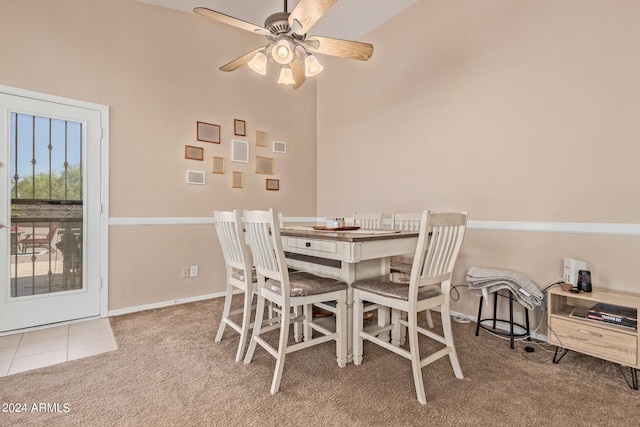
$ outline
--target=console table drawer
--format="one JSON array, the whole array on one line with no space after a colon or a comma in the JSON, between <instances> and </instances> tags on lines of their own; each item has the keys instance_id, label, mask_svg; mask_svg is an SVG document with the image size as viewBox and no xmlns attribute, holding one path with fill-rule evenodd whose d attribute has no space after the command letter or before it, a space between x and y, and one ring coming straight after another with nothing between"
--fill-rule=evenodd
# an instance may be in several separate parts
<instances>
[{"instance_id":1,"label":"console table drawer","mask_svg":"<svg viewBox=\"0 0 640 427\"><path fill-rule=\"evenodd\" d=\"M555 317L551 317L550 332L549 341L557 345L605 359L613 361L629 366L637 366L637 336L614 331L585 323Z\"/></svg>"},{"instance_id":2,"label":"console table drawer","mask_svg":"<svg viewBox=\"0 0 640 427\"><path fill-rule=\"evenodd\" d=\"M289 247L303 249L328 253L337 253L337 242L333 241L329 241L309 239L305 239L292 237L287 237L287 244Z\"/></svg>"}]
</instances>

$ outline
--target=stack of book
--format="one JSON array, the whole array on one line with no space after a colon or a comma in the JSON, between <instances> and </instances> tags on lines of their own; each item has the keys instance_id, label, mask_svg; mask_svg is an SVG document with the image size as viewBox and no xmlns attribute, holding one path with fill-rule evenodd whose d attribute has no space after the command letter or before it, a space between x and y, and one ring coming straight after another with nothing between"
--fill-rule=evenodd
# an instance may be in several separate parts
<instances>
[{"instance_id":1,"label":"stack of book","mask_svg":"<svg viewBox=\"0 0 640 427\"><path fill-rule=\"evenodd\" d=\"M637 329L637 310L634 308L620 306L611 304L602 303L598 303L590 308L587 313L587 318L604 322Z\"/></svg>"}]
</instances>

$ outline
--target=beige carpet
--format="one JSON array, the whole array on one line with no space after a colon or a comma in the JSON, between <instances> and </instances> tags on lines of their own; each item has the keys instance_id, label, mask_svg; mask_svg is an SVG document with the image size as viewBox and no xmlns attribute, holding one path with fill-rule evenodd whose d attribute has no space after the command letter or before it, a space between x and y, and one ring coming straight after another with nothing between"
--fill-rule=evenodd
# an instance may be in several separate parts
<instances>
[{"instance_id":1,"label":"beige carpet","mask_svg":"<svg viewBox=\"0 0 640 427\"><path fill-rule=\"evenodd\" d=\"M446 358L426 367L423 372L427 389L428 404L423 406L416 401L409 361L374 345L365 343L365 359L361 366L350 365L342 369L334 362L334 348L330 343L291 354L287 358L280 393L274 396L268 394L275 360L263 350L258 349L251 365L233 362L239 335L228 332L221 343L213 343L222 304L222 300L211 300L111 318L112 326L119 347L116 351L0 379L0 402L6 410L8 404L25 404L27 413L0 413L0 425L41 426L83 425L106 426L200 426L426 426L636 426L640 415L640 394L628 388L616 365L571 352L557 365L551 363L551 354L537 347L535 353L525 353L521 342L513 352L507 342L482 332L478 338L474 336L475 324L454 324L454 332L465 380L456 380ZM48 412L32 412L34 404L49 403Z\"/></svg>"}]
</instances>

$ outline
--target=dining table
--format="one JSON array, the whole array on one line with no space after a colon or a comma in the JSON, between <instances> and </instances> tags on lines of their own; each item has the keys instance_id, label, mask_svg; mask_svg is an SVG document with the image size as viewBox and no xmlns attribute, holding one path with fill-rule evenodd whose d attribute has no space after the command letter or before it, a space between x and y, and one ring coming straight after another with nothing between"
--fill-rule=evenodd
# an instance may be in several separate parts
<instances>
[{"instance_id":1,"label":"dining table","mask_svg":"<svg viewBox=\"0 0 640 427\"><path fill-rule=\"evenodd\" d=\"M352 362L353 330L353 291L350 285L358 280L390 274L390 257L414 253L416 249L419 232L388 228L378 229L354 229L357 227L339 227L335 229L322 226L304 225L282 225L280 231L288 267L291 268L341 280L348 284L347 309L348 362Z\"/></svg>"}]
</instances>

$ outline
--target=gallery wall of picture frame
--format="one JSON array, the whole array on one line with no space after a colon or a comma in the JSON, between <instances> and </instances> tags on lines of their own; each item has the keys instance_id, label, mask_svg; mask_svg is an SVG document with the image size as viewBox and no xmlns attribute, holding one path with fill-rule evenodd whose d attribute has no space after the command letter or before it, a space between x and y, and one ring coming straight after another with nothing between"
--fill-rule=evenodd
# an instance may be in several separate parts
<instances>
[{"instance_id":1,"label":"gallery wall of picture frame","mask_svg":"<svg viewBox=\"0 0 640 427\"><path fill-rule=\"evenodd\" d=\"M271 149L272 153L287 154L287 142L273 140L269 147L266 130L257 129L254 135L254 145L258 150L254 156L253 173L257 174L275 175L275 158L260 154L260 149ZM221 125L206 121L196 121L196 141L200 142L224 145L222 139ZM241 164L250 164L250 142L245 140L231 138L229 161L236 163L240 163L239 168L245 168ZM204 161L205 148L200 146L185 144L184 159L199 161ZM211 174L226 175L226 158L215 152L211 159ZM243 137L250 135L246 120L235 118L233 122L233 135ZM245 188L244 170L231 170L231 188ZM265 189L269 191L280 191L280 180L270 177L265 180ZM190 177L194 176L193 171L187 171ZM197 179L198 183L204 184L204 180Z\"/></svg>"}]
</instances>

